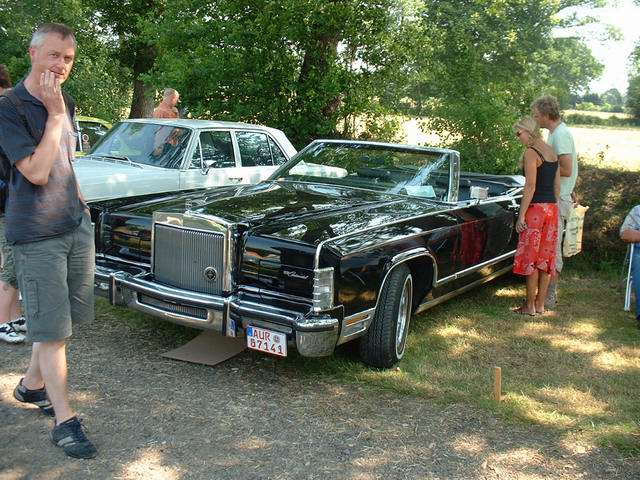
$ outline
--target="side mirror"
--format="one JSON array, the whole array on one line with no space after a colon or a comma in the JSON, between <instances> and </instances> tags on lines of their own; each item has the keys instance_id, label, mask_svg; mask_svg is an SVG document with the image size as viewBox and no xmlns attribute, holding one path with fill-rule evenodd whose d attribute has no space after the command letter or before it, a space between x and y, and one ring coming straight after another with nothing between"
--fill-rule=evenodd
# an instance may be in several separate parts
<instances>
[{"instance_id":1,"label":"side mirror","mask_svg":"<svg viewBox=\"0 0 640 480\"><path fill-rule=\"evenodd\" d=\"M215 166L215 160L207 159L209 160L203 160L203 165L201 169L201 173L204 175L207 175L209 170Z\"/></svg>"}]
</instances>

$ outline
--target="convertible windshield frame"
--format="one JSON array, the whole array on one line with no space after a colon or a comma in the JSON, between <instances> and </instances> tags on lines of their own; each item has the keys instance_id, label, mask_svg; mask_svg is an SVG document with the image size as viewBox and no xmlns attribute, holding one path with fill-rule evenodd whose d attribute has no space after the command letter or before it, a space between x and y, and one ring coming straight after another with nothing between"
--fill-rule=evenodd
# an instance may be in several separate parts
<instances>
[{"instance_id":1,"label":"convertible windshield frame","mask_svg":"<svg viewBox=\"0 0 640 480\"><path fill-rule=\"evenodd\" d=\"M308 145L273 173L269 181L293 181L337 185L417 198L422 198L449 203L457 203L459 183L459 153L453 150L433 147L422 147L378 142L342 140L316 140ZM297 167L300 173L292 173ZM333 151L324 156L328 149ZM335 157L330 156L335 151Z\"/></svg>"}]
</instances>

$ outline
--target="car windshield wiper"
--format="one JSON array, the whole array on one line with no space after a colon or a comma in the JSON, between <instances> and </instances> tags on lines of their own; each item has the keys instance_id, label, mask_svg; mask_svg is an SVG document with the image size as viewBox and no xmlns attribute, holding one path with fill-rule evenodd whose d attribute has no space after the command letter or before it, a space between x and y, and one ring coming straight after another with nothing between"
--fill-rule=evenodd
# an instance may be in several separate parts
<instances>
[{"instance_id":1,"label":"car windshield wiper","mask_svg":"<svg viewBox=\"0 0 640 480\"><path fill-rule=\"evenodd\" d=\"M134 162L128 157L123 155L105 154L91 154L87 156L89 156L98 158L102 159L119 161L124 162L132 166L138 166L139 168L143 168L138 163Z\"/></svg>"}]
</instances>

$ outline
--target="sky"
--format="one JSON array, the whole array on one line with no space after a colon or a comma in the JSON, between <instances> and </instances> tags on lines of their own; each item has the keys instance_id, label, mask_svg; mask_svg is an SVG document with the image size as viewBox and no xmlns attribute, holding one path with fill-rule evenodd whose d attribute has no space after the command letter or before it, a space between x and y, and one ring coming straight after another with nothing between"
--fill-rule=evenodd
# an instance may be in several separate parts
<instances>
[{"instance_id":1,"label":"sky","mask_svg":"<svg viewBox=\"0 0 640 480\"><path fill-rule=\"evenodd\" d=\"M610 2L612 5L598 9L576 8L569 10L576 13L581 18L585 16L592 16L600 20L597 25L581 28L575 31L583 36L587 44L591 49L595 58L599 60L604 66L604 71L600 78L591 82L590 89L596 93L602 93L611 88L616 88L625 95L628 85L627 69L629 56L634 46L640 39L640 6L636 5L633 0L619 0ZM618 41L611 40L601 41L602 35L606 30L606 23L615 27L623 34L622 40ZM559 36L565 33L559 31Z\"/></svg>"}]
</instances>

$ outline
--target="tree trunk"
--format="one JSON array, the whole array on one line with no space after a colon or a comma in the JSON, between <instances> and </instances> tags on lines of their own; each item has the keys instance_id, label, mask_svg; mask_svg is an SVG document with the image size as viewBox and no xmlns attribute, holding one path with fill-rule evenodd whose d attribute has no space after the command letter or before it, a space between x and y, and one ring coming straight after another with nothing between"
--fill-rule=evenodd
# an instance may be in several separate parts
<instances>
[{"instance_id":1,"label":"tree trunk","mask_svg":"<svg viewBox=\"0 0 640 480\"><path fill-rule=\"evenodd\" d=\"M157 56L157 51L153 46L145 45L140 45L137 49L133 67L134 87L131 108L129 118L148 118L152 116L154 105L154 90L152 86L145 84L141 78L142 74L149 72L153 67Z\"/></svg>"},{"instance_id":2,"label":"tree trunk","mask_svg":"<svg viewBox=\"0 0 640 480\"><path fill-rule=\"evenodd\" d=\"M141 80L135 78L134 83L133 96L129 118L151 118L154 107L154 90L152 86L147 85Z\"/></svg>"}]
</instances>

